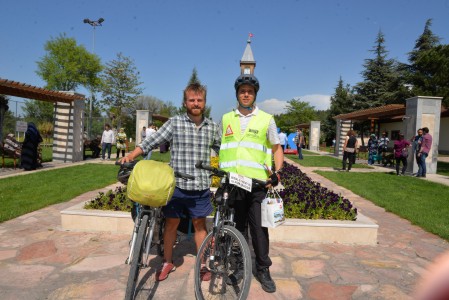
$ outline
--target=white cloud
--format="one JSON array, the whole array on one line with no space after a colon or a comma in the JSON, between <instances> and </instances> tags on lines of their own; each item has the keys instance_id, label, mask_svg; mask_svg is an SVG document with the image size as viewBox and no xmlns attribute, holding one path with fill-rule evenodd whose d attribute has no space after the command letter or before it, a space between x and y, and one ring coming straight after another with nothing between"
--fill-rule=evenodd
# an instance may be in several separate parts
<instances>
[{"instance_id":1,"label":"white cloud","mask_svg":"<svg viewBox=\"0 0 449 300\"><path fill-rule=\"evenodd\" d=\"M313 106L318 110L325 110L329 109L330 105L330 100L331 96L329 95L311 94L313 95L306 95L298 97L300 101L307 102L312 106Z\"/></svg>"},{"instance_id":2,"label":"white cloud","mask_svg":"<svg viewBox=\"0 0 449 300\"><path fill-rule=\"evenodd\" d=\"M285 112L285 109L287 105L287 101L284 101L273 98L262 101L256 105L264 111L271 114L280 114Z\"/></svg>"},{"instance_id":3,"label":"white cloud","mask_svg":"<svg viewBox=\"0 0 449 300\"><path fill-rule=\"evenodd\" d=\"M330 104L330 100L331 96L325 95L314 94L312 95L307 95L296 97L294 98L301 100L299 101L307 102L318 110L325 110L329 108ZM261 109L271 114L279 114L287 112L285 109L288 104L287 101L280 100L275 98L271 98L263 101L257 104Z\"/></svg>"}]
</instances>

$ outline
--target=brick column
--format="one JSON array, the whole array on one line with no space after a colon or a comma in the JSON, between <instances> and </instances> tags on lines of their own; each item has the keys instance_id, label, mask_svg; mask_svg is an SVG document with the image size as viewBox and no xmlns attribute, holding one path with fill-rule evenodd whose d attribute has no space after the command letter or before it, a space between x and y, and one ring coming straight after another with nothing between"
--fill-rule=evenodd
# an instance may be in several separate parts
<instances>
[{"instance_id":1,"label":"brick column","mask_svg":"<svg viewBox=\"0 0 449 300\"><path fill-rule=\"evenodd\" d=\"M85 105L84 100L75 100L70 103L60 102L56 102L54 105L54 120L53 143L53 161L66 162L75 162L83 160L83 142L84 114L84 109Z\"/></svg>"}]
</instances>

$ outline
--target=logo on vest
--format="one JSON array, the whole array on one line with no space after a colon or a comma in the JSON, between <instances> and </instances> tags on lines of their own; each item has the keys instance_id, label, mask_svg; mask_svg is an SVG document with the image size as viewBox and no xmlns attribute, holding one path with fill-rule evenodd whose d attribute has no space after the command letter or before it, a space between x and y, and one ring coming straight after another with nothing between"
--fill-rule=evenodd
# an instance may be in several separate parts
<instances>
[{"instance_id":1,"label":"logo on vest","mask_svg":"<svg viewBox=\"0 0 449 300\"><path fill-rule=\"evenodd\" d=\"M230 125L229 124L226 130L225 136L228 136L233 134L233 133L232 129Z\"/></svg>"},{"instance_id":2,"label":"logo on vest","mask_svg":"<svg viewBox=\"0 0 449 300\"><path fill-rule=\"evenodd\" d=\"M257 135L259 131L255 129L249 129L249 132Z\"/></svg>"}]
</instances>

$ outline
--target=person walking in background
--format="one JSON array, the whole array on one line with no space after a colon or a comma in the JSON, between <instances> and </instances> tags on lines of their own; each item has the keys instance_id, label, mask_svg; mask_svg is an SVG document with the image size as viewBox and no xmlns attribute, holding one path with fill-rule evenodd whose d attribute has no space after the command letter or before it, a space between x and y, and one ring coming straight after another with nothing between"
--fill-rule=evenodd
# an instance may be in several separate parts
<instances>
[{"instance_id":1,"label":"person walking in background","mask_svg":"<svg viewBox=\"0 0 449 300\"><path fill-rule=\"evenodd\" d=\"M394 154L396 162L396 174L399 176L404 174L407 168L408 150L409 145L410 147L410 142L404 139L404 135L403 133L399 133L399 139L394 142ZM401 161L403 166L402 169L401 173L399 173L400 165Z\"/></svg>"},{"instance_id":2,"label":"person walking in background","mask_svg":"<svg viewBox=\"0 0 449 300\"><path fill-rule=\"evenodd\" d=\"M413 153L415 156L416 162L418 165L419 168L419 163L417 162L421 159L420 158L418 155L419 152L421 148L423 131L421 128L417 130L417 135L411 138L412 145L412 149Z\"/></svg>"},{"instance_id":3,"label":"person walking in background","mask_svg":"<svg viewBox=\"0 0 449 300\"><path fill-rule=\"evenodd\" d=\"M119 159L120 154L120 150L122 154L122 157L125 157L125 152L127 140L127 136L125 132L124 133L124 128L120 128L120 129L116 136L116 140L117 156L116 158Z\"/></svg>"},{"instance_id":4,"label":"person walking in background","mask_svg":"<svg viewBox=\"0 0 449 300\"><path fill-rule=\"evenodd\" d=\"M372 166L377 159L378 149L378 142L377 138L375 134L371 134L368 143L368 164Z\"/></svg>"},{"instance_id":5,"label":"person walking in background","mask_svg":"<svg viewBox=\"0 0 449 300\"><path fill-rule=\"evenodd\" d=\"M423 133L421 146L419 151L417 155L418 159L417 161L418 165L418 172L416 176L417 177L426 177L426 163L425 161L427 157L430 152L432 144L432 137L429 133L429 129L427 127L423 127L422 129Z\"/></svg>"},{"instance_id":6,"label":"person walking in background","mask_svg":"<svg viewBox=\"0 0 449 300\"><path fill-rule=\"evenodd\" d=\"M282 131L279 133L279 137L281 148L282 146L284 153L286 148L287 144L287 140L288 142L286 134Z\"/></svg>"},{"instance_id":7,"label":"person walking in background","mask_svg":"<svg viewBox=\"0 0 449 300\"><path fill-rule=\"evenodd\" d=\"M140 141L141 143L144 139L145 141L146 135L146 128L144 125L143 128L141 132L141 141Z\"/></svg>"},{"instance_id":8,"label":"person walking in background","mask_svg":"<svg viewBox=\"0 0 449 300\"><path fill-rule=\"evenodd\" d=\"M171 272L175 271L176 267L173 261L173 247L176 240L178 226L180 222L180 218L184 216L184 212L187 211L192 220L195 231L194 239L197 252L207 234L206 223L206 217L210 215L213 210L210 194L210 187L211 181L210 172L195 168L196 162L203 161L206 165L210 165L211 149L213 149L218 153L220 146L220 133L218 124L204 116L207 88L197 83L192 83L184 89L183 105L186 109L186 113L172 117L156 132L150 135L130 153L126 157L121 159L121 163L131 161L157 147L163 142L170 142L172 146L170 165L176 172L194 175L195 180L176 179L176 186L173 196L169 202L162 210L166 219L164 231L164 256L162 265L156 273L156 281L164 281ZM208 281L211 277L211 273L204 265L202 271L202 281Z\"/></svg>"},{"instance_id":9,"label":"person walking in background","mask_svg":"<svg viewBox=\"0 0 449 300\"><path fill-rule=\"evenodd\" d=\"M346 170L346 162L348 159L348 167L347 171L349 172L351 169L352 165L355 160L355 156L358 143L358 142L355 136L355 131L351 130L350 129L347 133L343 147L343 152L344 150L342 164L343 166L342 171Z\"/></svg>"},{"instance_id":10,"label":"person walking in background","mask_svg":"<svg viewBox=\"0 0 449 300\"><path fill-rule=\"evenodd\" d=\"M236 78L234 86L238 103L237 108L222 117L222 138L219 159L220 168L244 176L261 180L271 179L272 186L277 185L280 179L279 170L283 167L284 155L280 143L276 125L273 116L259 109L255 104L257 94L259 90L259 81L253 74L243 74ZM268 228L262 227L261 212L261 202L267 195L267 187L253 187L251 192L235 187L235 200L234 204L236 228L245 235L246 227L248 223L255 255L256 277L265 292L272 293L276 291L276 285L271 277L269 269L272 264L269 254L269 237ZM232 285L243 280L243 270L238 267L226 280L227 285ZM237 265L242 266L242 258L238 257ZM272 155L273 154L275 167L272 173Z\"/></svg>"},{"instance_id":11,"label":"person walking in background","mask_svg":"<svg viewBox=\"0 0 449 300\"><path fill-rule=\"evenodd\" d=\"M298 155L298 159L302 160L303 158L302 150L304 143L304 137L300 128L297 129L297 134L294 139L294 141L297 147Z\"/></svg>"},{"instance_id":12,"label":"person walking in background","mask_svg":"<svg viewBox=\"0 0 449 300\"><path fill-rule=\"evenodd\" d=\"M155 127L155 126L151 124L150 123L146 129L146 138L150 137L150 136L156 132ZM150 160L150 158L151 160L152 150L150 150L147 155L144 159L146 160Z\"/></svg>"},{"instance_id":13,"label":"person walking in background","mask_svg":"<svg viewBox=\"0 0 449 300\"><path fill-rule=\"evenodd\" d=\"M109 124L105 124L105 129L103 132L101 140L102 150L102 160L105 160L105 155L107 150L107 155L108 155L107 159L110 160L112 145L112 144L114 140L114 133L111 129Z\"/></svg>"},{"instance_id":14,"label":"person walking in background","mask_svg":"<svg viewBox=\"0 0 449 300\"><path fill-rule=\"evenodd\" d=\"M383 162L383 157L385 156L388 149L388 144L390 140L389 139L386 132L384 132L383 131L382 136L379 140L378 153L379 153L381 157L380 156L379 165L382 160ZM386 166L386 164L383 165Z\"/></svg>"}]
</instances>

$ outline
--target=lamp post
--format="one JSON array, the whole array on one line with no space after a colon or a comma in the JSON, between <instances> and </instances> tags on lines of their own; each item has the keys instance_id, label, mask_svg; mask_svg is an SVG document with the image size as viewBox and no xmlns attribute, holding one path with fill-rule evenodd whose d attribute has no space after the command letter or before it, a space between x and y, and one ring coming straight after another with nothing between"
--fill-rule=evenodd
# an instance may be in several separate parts
<instances>
[{"instance_id":1,"label":"lamp post","mask_svg":"<svg viewBox=\"0 0 449 300\"><path fill-rule=\"evenodd\" d=\"M95 28L98 26L102 26L103 21L104 23L104 18L100 18L97 20L91 20L87 18L83 20L83 22L92 26L93 28L93 48L92 52L95 53ZM94 93L92 88L91 92L91 96L89 102L89 107L88 126L88 135L89 139L91 137L92 123L92 109Z\"/></svg>"}]
</instances>

